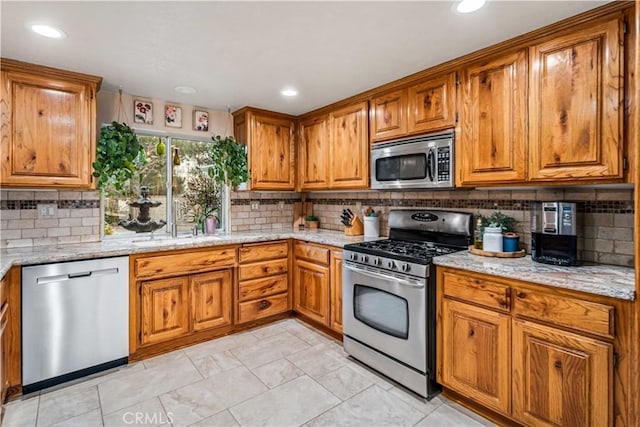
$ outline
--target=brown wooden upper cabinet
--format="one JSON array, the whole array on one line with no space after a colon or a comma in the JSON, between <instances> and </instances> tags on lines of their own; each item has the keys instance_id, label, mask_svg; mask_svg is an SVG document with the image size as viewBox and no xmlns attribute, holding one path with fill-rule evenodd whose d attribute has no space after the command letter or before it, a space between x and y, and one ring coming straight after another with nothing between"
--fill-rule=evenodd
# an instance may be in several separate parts
<instances>
[{"instance_id":1,"label":"brown wooden upper cabinet","mask_svg":"<svg viewBox=\"0 0 640 427\"><path fill-rule=\"evenodd\" d=\"M530 181L563 181L623 178L622 158L623 148L622 128L623 116L623 69L624 59L622 19L617 16L607 21L588 25L530 47L530 85L529 108L530 141L529 174Z\"/></svg>"},{"instance_id":2,"label":"brown wooden upper cabinet","mask_svg":"<svg viewBox=\"0 0 640 427\"><path fill-rule=\"evenodd\" d=\"M96 95L103 78L1 58L1 113L2 117L0 149L2 156L0 171L0 185L10 187L67 188L88 189L93 187L92 168L96 150Z\"/></svg>"},{"instance_id":3,"label":"brown wooden upper cabinet","mask_svg":"<svg viewBox=\"0 0 640 427\"><path fill-rule=\"evenodd\" d=\"M294 139L295 118L287 115L247 107L233 113L234 119L234 128L236 140L247 145L249 165L251 176L249 188L253 190L295 190L295 182L294 157L295 156Z\"/></svg>"},{"instance_id":4,"label":"brown wooden upper cabinet","mask_svg":"<svg viewBox=\"0 0 640 427\"><path fill-rule=\"evenodd\" d=\"M300 124L300 147L298 156L299 190L342 189L350 189L369 188L369 150L367 117L368 105L366 101L349 105L321 115L304 118Z\"/></svg>"},{"instance_id":5,"label":"brown wooden upper cabinet","mask_svg":"<svg viewBox=\"0 0 640 427\"><path fill-rule=\"evenodd\" d=\"M526 180L526 168L527 136L526 132L527 50L522 50L517 52L488 59L466 68L461 74L461 95L460 130L457 146L456 160L458 175L458 181L461 185L504 182L522 182Z\"/></svg>"},{"instance_id":6,"label":"brown wooden upper cabinet","mask_svg":"<svg viewBox=\"0 0 640 427\"><path fill-rule=\"evenodd\" d=\"M376 96L371 99L370 117L371 141L376 142L402 137L407 135L423 133L451 128L455 123L455 73L451 72L440 76L431 77L407 87L384 93Z\"/></svg>"},{"instance_id":7,"label":"brown wooden upper cabinet","mask_svg":"<svg viewBox=\"0 0 640 427\"><path fill-rule=\"evenodd\" d=\"M409 133L421 133L445 129L453 127L455 122L455 112L454 108L455 92L455 73L449 73L442 76L429 78L427 81L408 87L408 127L407 129Z\"/></svg>"},{"instance_id":8,"label":"brown wooden upper cabinet","mask_svg":"<svg viewBox=\"0 0 640 427\"><path fill-rule=\"evenodd\" d=\"M370 120L371 140L375 142L400 137L407 133L407 100L408 96L406 88L373 97L371 101L370 114Z\"/></svg>"}]
</instances>

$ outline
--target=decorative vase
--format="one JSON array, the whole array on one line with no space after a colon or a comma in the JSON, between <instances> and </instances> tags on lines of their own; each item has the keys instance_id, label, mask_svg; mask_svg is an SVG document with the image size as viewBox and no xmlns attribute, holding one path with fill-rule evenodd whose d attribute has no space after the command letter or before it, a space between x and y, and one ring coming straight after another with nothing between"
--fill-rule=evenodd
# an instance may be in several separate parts
<instances>
[{"instance_id":1,"label":"decorative vase","mask_svg":"<svg viewBox=\"0 0 640 427\"><path fill-rule=\"evenodd\" d=\"M503 234L503 252L514 252L518 251L519 245L519 234L510 232Z\"/></svg>"},{"instance_id":2,"label":"decorative vase","mask_svg":"<svg viewBox=\"0 0 640 427\"><path fill-rule=\"evenodd\" d=\"M305 226L306 228L313 229L317 229L319 225L319 221L308 221L307 219Z\"/></svg>"},{"instance_id":3,"label":"decorative vase","mask_svg":"<svg viewBox=\"0 0 640 427\"><path fill-rule=\"evenodd\" d=\"M209 217L205 218L205 233L208 234L215 234L216 230L217 223L215 217Z\"/></svg>"}]
</instances>

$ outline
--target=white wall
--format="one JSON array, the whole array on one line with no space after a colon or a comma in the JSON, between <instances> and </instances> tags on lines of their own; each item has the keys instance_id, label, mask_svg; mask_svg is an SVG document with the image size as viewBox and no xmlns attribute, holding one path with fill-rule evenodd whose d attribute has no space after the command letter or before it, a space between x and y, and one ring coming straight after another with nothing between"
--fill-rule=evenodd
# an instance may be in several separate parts
<instances>
[{"instance_id":1,"label":"white wall","mask_svg":"<svg viewBox=\"0 0 640 427\"><path fill-rule=\"evenodd\" d=\"M192 131L193 113L194 106L138 96L134 99L153 102L153 124L149 125L138 123L133 123L133 104L134 96L125 93L121 94L123 107L118 120L119 93L103 90L98 93L97 100L97 121L98 129L104 124L114 121L125 122L137 131L150 131L155 133L160 132L175 136L203 139L209 139L213 136L218 135L226 136L233 135L233 117L225 111L215 110L197 106L198 109L203 109L209 112L209 132ZM164 107L166 103L182 107L182 128L164 127Z\"/></svg>"}]
</instances>

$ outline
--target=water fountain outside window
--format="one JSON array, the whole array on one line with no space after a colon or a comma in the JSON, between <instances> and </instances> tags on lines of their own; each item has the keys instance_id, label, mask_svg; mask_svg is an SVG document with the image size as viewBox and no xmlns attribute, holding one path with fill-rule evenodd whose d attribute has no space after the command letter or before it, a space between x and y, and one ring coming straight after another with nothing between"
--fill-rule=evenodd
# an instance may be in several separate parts
<instances>
[{"instance_id":1,"label":"water fountain outside window","mask_svg":"<svg viewBox=\"0 0 640 427\"><path fill-rule=\"evenodd\" d=\"M140 186L140 198L133 202L127 203L132 207L139 208L139 212L137 218L134 219L120 220L118 224L126 229L137 233L146 232L152 232L165 226L167 221L163 220L151 220L149 210L153 207L157 207L163 204L159 201L153 201L148 198L149 194L149 188L146 186Z\"/></svg>"}]
</instances>

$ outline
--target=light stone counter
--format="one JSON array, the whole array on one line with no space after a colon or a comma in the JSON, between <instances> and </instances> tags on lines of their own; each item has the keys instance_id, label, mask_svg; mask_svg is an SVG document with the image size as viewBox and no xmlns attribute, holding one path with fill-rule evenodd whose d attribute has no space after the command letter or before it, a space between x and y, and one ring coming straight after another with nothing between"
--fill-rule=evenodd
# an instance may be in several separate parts
<instances>
[{"instance_id":1,"label":"light stone counter","mask_svg":"<svg viewBox=\"0 0 640 427\"><path fill-rule=\"evenodd\" d=\"M28 265L117 256L165 250L196 248L211 246L251 243L292 238L305 241L340 247L350 243L355 243L363 241L363 236L348 236L340 232L326 230L304 231L282 230L284 231L253 232L196 236L180 236L174 239L156 235L152 241L147 235L108 239L101 242L9 249L0 251L0 277L4 276L7 271L14 265Z\"/></svg>"},{"instance_id":2,"label":"light stone counter","mask_svg":"<svg viewBox=\"0 0 640 427\"><path fill-rule=\"evenodd\" d=\"M470 254L467 250L449 255L434 257L434 263L438 265L514 279L545 285L627 300L635 301L635 276L634 269L625 267L606 265L589 265L574 267L562 267L535 262L528 256L521 258L491 258Z\"/></svg>"}]
</instances>

